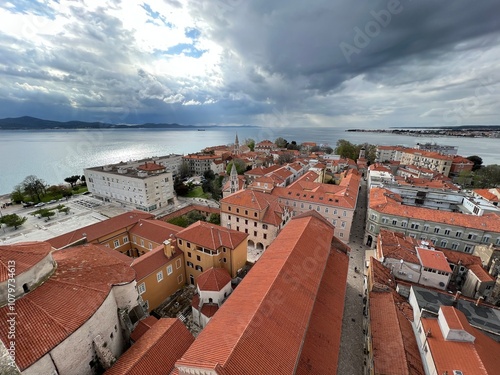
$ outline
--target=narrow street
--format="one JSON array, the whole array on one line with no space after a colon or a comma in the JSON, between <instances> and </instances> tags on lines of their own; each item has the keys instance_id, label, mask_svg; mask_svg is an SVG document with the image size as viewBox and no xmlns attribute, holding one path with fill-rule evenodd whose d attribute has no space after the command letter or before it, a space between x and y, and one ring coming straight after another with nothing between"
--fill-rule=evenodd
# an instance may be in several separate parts
<instances>
[{"instance_id":1,"label":"narrow street","mask_svg":"<svg viewBox=\"0 0 500 375\"><path fill-rule=\"evenodd\" d=\"M360 194L358 198L358 205L354 216L349 245L351 249L348 275L347 279L346 294L342 330L341 342L337 375L359 375L363 374L363 364L364 358L363 347L364 343L363 324L364 271L365 271L364 259L365 251L369 248L363 244L364 225L367 208L367 183L362 179ZM358 272L354 271L357 266Z\"/></svg>"}]
</instances>

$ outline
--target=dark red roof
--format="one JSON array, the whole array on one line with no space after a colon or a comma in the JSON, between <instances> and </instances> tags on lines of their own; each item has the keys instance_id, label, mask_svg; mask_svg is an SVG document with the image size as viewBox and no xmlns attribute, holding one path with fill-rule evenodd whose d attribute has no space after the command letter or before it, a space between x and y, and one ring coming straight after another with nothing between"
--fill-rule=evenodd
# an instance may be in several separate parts
<instances>
[{"instance_id":1,"label":"dark red roof","mask_svg":"<svg viewBox=\"0 0 500 375\"><path fill-rule=\"evenodd\" d=\"M60 249L84 239L89 243L109 234L132 225L143 219L151 219L155 217L152 214L135 210L108 219L104 221L87 226L65 234L47 240L53 248Z\"/></svg>"},{"instance_id":2,"label":"dark red roof","mask_svg":"<svg viewBox=\"0 0 500 375\"><path fill-rule=\"evenodd\" d=\"M71 335L87 321L91 318L109 294L113 285L133 282L136 273L126 264L115 256L108 254L112 250L100 245L85 245L77 247L53 252L53 257L57 264L57 269L51 277L32 291L17 300L15 306L17 321L25 323L16 325L16 363L22 371L34 363ZM9 326L6 319L0 319L0 339L5 343L9 342L8 336ZM0 307L0 316L7 316L9 306Z\"/></svg>"},{"instance_id":3,"label":"dark red roof","mask_svg":"<svg viewBox=\"0 0 500 375\"><path fill-rule=\"evenodd\" d=\"M153 316L149 316L144 319L140 320L136 327L135 328L132 332L130 336L130 339L135 342L155 324L159 320L155 317Z\"/></svg>"},{"instance_id":4,"label":"dark red roof","mask_svg":"<svg viewBox=\"0 0 500 375\"><path fill-rule=\"evenodd\" d=\"M132 235L136 235L145 238L158 244L160 244L172 237L174 239L174 235L183 229L182 227L159 220L142 219L129 230Z\"/></svg>"},{"instance_id":5,"label":"dark red roof","mask_svg":"<svg viewBox=\"0 0 500 375\"><path fill-rule=\"evenodd\" d=\"M150 374L167 375L171 373L174 368L175 363L189 347L194 340L191 334L179 319L171 318L164 318L159 320L129 349L125 352L109 370L105 372L105 375L143 375Z\"/></svg>"},{"instance_id":6,"label":"dark red roof","mask_svg":"<svg viewBox=\"0 0 500 375\"><path fill-rule=\"evenodd\" d=\"M145 162L147 163L138 166L137 168L144 171L157 171L164 170L165 168L165 167L159 164L157 164L154 162Z\"/></svg>"},{"instance_id":7,"label":"dark red roof","mask_svg":"<svg viewBox=\"0 0 500 375\"><path fill-rule=\"evenodd\" d=\"M208 249L215 250L224 247L231 249L235 249L239 245L248 238L248 234L203 221L199 221L177 233L177 237Z\"/></svg>"},{"instance_id":8,"label":"dark red roof","mask_svg":"<svg viewBox=\"0 0 500 375\"><path fill-rule=\"evenodd\" d=\"M0 282L6 281L9 277L9 273L8 268L9 262L14 261L15 263L15 274L18 276L32 267L48 255L49 255L52 249L49 243L45 242L27 242L23 243L10 245L4 245L0 246Z\"/></svg>"},{"instance_id":9,"label":"dark red roof","mask_svg":"<svg viewBox=\"0 0 500 375\"><path fill-rule=\"evenodd\" d=\"M156 248L139 257L139 258L134 259L131 266L135 270L136 274L136 280L139 281L163 266L172 261L175 257L181 256L182 252L181 250L175 248L176 250L169 259L165 254L163 245L161 245Z\"/></svg>"},{"instance_id":10,"label":"dark red roof","mask_svg":"<svg viewBox=\"0 0 500 375\"><path fill-rule=\"evenodd\" d=\"M176 367L189 366L216 370L220 375L235 374L292 374L297 367L305 339L311 347L319 348L318 339L319 326L310 322L317 318L322 308L318 299L325 297L324 290L320 292L323 276L329 273L325 269L330 254L334 228L323 219L312 215L293 218L285 227L201 333L189 349L176 364ZM339 346L337 342L323 348L323 356L330 356L332 349ZM316 358L308 347L304 355ZM307 338L307 331L309 327L313 328L312 337ZM341 325L341 319L330 323ZM329 331L328 335L336 336ZM343 273L339 271L340 279ZM337 280L341 283L346 280Z\"/></svg>"},{"instance_id":11,"label":"dark red roof","mask_svg":"<svg viewBox=\"0 0 500 375\"><path fill-rule=\"evenodd\" d=\"M227 284L231 282L231 277L228 272L225 268L210 268L209 270L205 271L199 275L197 281L197 285L201 291L221 291Z\"/></svg>"}]
</instances>

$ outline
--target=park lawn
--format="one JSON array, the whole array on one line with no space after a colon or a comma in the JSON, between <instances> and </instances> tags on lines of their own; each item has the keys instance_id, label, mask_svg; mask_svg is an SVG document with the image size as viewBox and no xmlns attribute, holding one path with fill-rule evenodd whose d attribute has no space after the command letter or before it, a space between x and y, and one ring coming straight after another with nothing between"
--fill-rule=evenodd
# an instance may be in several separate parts
<instances>
[{"instance_id":1,"label":"park lawn","mask_svg":"<svg viewBox=\"0 0 500 375\"><path fill-rule=\"evenodd\" d=\"M204 193L202 187L200 186L198 186L189 191L186 197L193 198L203 198L208 199L210 198L210 194Z\"/></svg>"}]
</instances>

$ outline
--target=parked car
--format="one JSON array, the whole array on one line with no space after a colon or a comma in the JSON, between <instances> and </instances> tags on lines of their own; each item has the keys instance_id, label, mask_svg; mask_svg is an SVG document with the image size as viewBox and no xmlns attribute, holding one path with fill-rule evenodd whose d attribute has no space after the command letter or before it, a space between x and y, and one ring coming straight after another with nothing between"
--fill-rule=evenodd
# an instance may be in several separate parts
<instances>
[{"instance_id":1,"label":"parked car","mask_svg":"<svg viewBox=\"0 0 500 375\"><path fill-rule=\"evenodd\" d=\"M42 207L45 206L45 203L41 202L33 206L36 208Z\"/></svg>"},{"instance_id":2,"label":"parked car","mask_svg":"<svg viewBox=\"0 0 500 375\"><path fill-rule=\"evenodd\" d=\"M23 207L25 208L30 207L34 205L34 202L25 202L24 204L23 202Z\"/></svg>"},{"instance_id":3,"label":"parked car","mask_svg":"<svg viewBox=\"0 0 500 375\"><path fill-rule=\"evenodd\" d=\"M48 204L52 204L57 202L57 200L52 200L47 203Z\"/></svg>"}]
</instances>

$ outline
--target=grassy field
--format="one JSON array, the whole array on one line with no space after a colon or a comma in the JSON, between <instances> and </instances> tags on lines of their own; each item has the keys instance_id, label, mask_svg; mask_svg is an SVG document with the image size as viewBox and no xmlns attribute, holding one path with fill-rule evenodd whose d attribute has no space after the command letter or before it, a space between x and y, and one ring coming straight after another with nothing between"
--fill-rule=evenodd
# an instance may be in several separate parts
<instances>
[{"instance_id":1,"label":"grassy field","mask_svg":"<svg viewBox=\"0 0 500 375\"><path fill-rule=\"evenodd\" d=\"M202 187L200 186L198 186L196 187L190 191L189 192L186 196L186 197L193 198L204 198L208 199L210 198L210 194L204 193Z\"/></svg>"}]
</instances>

